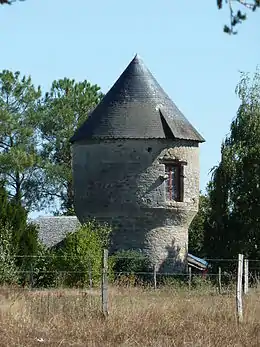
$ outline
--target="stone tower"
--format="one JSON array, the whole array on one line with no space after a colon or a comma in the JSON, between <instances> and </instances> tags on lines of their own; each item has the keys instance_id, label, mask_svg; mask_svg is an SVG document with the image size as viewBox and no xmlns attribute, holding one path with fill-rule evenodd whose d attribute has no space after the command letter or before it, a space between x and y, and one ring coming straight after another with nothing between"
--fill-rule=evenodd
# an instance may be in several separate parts
<instances>
[{"instance_id":1,"label":"stone tower","mask_svg":"<svg viewBox=\"0 0 260 347\"><path fill-rule=\"evenodd\" d=\"M161 271L176 270L184 270L188 244L188 227L198 210L199 190L199 143L205 141L184 116L163 90L139 57L135 56L128 66L85 122L72 137L73 173L76 215L82 223L93 217L100 222L106 221L112 225L113 229L111 252L126 249L141 249Z\"/></svg>"}]
</instances>

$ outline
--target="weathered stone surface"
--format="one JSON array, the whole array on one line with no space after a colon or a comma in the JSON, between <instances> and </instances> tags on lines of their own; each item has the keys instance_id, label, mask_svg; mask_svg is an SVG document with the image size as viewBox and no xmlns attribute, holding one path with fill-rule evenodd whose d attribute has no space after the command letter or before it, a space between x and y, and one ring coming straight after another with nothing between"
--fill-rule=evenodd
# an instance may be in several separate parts
<instances>
[{"instance_id":1,"label":"weathered stone surface","mask_svg":"<svg viewBox=\"0 0 260 347\"><path fill-rule=\"evenodd\" d=\"M42 243L48 247L52 247L58 244L65 238L68 233L76 231L80 225L79 219L75 216L59 216L57 217L52 216L48 217L40 217L30 222L37 224L39 232L39 238Z\"/></svg>"},{"instance_id":2,"label":"weathered stone surface","mask_svg":"<svg viewBox=\"0 0 260 347\"><path fill-rule=\"evenodd\" d=\"M73 174L75 194L75 209L79 220L83 223L90 218L94 217L101 222L105 221L112 224L114 230L112 240L112 251L123 249L140 249L149 256L152 263L156 263L162 271L184 270L185 262L188 246L188 227L198 209L199 191L199 152L198 143L194 141L182 140L151 139L147 140L141 139L125 139L123 140L106 140L100 141L96 140L74 143L72 147L73 163ZM188 162L184 167L184 202L167 201L165 191L165 182L162 178L165 173L165 168L161 161L164 157Z\"/></svg>"}]
</instances>

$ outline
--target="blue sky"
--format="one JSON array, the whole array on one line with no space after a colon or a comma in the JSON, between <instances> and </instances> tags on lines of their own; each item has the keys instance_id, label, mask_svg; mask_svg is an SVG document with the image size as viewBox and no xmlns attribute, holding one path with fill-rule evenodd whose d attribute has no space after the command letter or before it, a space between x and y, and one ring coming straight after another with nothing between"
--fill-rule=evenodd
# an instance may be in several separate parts
<instances>
[{"instance_id":1,"label":"blue sky","mask_svg":"<svg viewBox=\"0 0 260 347\"><path fill-rule=\"evenodd\" d=\"M101 1L73 0L27 0L13 5L0 7L0 24L1 28L0 43L0 69L20 70L22 74L30 74L35 84L39 84L47 91L53 80L64 77L73 78L78 81L86 79L100 86L105 94L137 52L164 89L194 126L199 130L206 140L201 146L201 189L203 190L210 177L209 170L219 162L221 142L228 131L231 120L235 117L238 104L238 100L235 94L235 87L239 80L239 71L255 72L260 56L260 34L258 27L260 13L249 13L249 19L238 28L239 32L237 36L230 36L222 32L223 25L228 22L229 14L227 8L218 12L215 0L188 1L162 0Z\"/></svg>"}]
</instances>

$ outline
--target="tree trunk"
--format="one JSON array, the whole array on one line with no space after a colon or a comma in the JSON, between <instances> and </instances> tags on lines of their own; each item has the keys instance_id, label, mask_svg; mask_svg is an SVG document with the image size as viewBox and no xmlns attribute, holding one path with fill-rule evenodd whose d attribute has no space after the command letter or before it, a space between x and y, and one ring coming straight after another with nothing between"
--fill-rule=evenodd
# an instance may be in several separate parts
<instances>
[{"instance_id":1,"label":"tree trunk","mask_svg":"<svg viewBox=\"0 0 260 347\"><path fill-rule=\"evenodd\" d=\"M64 201L63 206L65 210L65 215L75 215L74 208L74 193L72 180L68 181L67 184L66 201Z\"/></svg>"},{"instance_id":2,"label":"tree trunk","mask_svg":"<svg viewBox=\"0 0 260 347\"><path fill-rule=\"evenodd\" d=\"M21 183L20 176L19 172L16 172L15 179L15 183L16 189L15 189L16 191L15 192L14 199L17 204L21 204L22 197L21 188Z\"/></svg>"}]
</instances>

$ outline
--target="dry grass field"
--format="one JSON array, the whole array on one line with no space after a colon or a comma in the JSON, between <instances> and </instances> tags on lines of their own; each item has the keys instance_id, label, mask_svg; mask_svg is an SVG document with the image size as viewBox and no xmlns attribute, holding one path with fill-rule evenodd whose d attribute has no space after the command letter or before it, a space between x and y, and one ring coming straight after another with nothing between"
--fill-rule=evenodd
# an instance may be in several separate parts
<instances>
[{"instance_id":1,"label":"dry grass field","mask_svg":"<svg viewBox=\"0 0 260 347\"><path fill-rule=\"evenodd\" d=\"M87 292L72 290L33 291L17 289L0 288L0 311L1 315L0 330L0 346L30 347L41 346L86 346L93 347L120 346L124 347L137 346L147 347L151 346L158 347L162 346L193 347L249 347L260 346L260 298L257 293L249 294L245 301L245 314L243 326L237 327L235 313L235 298L231 295L221 295L199 291L195 291L190 294L185 291L177 291L171 288L154 291L135 288L111 288L109 297L110 313L108 319L104 319L100 313L100 291Z\"/></svg>"}]
</instances>

